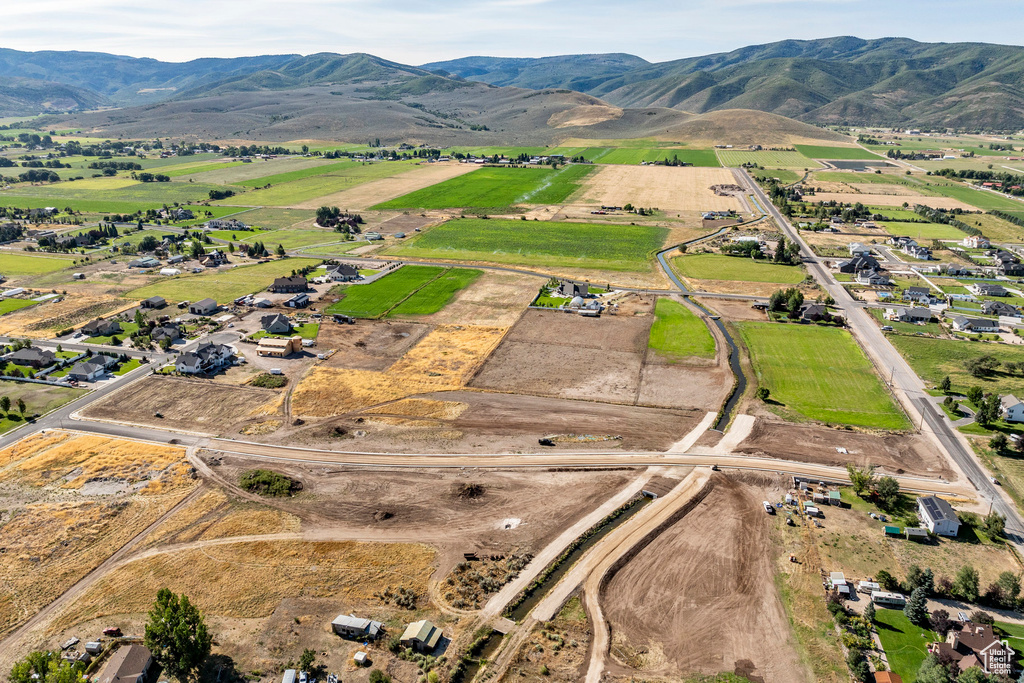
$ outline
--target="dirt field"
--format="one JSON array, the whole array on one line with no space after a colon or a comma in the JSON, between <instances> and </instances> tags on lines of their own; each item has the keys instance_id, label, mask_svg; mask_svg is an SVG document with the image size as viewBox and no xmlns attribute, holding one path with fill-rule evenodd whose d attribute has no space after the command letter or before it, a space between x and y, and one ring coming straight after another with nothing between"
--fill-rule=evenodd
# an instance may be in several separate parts
<instances>
[{"instance_id":1,"label":"dirt field","mask_svg":"<svg viewBox=\"0 0 1024 683\"><path fill-rule=\"evenodd\" d=\"M920 204L934 208L949 209L959 208L970 211L976 211L976 208L956 199L944 197L915 196L888 194L850 193L823 193L812 194L809 198L815 202L828 202L833 201L847 203L854 203L858 202L870 206L890 206L897 207L906 202L911 205Z\"/></svg>"},{"instance_id":2,"label":"dirt field","mask_svg":"<svg viewBox=\"0 0 1024 683\"><path fill-rule=\"evenodd\" d=\"M727 319L733 321L758 321L763 322L767 320L767 316L764 312L753 308L748 302L725 300L727 299L716 299L696 298L700 303Z\"/></svg>"},{"instance_id":3,"label":"dirt field","mask_svg":"<svg viewBox=\"0 0 1024 683\"><path fill-rule=\"evenodd\" d=\"M585 179L584 186L573 200L601 205L623 205L630 202L635 206L652 207L667 211L696 210L700 211L723 210L742 210L742 205L736 197L718 196L709 188L717 184L735 184L735 178L729 169L710 168L647 166L625 166L605 165Z\"/></svg>"},{"instance_id":4,"label":"dirt field","mask_svg":"<svg viewBox=\"0 0 1024 683\"><path fill-rule=\"evenodd\" d=\"M957 475L928 441L919 436L880 436L824 427L769 421L758 418L748 438L735 449L736 453L774 457L791 460L839 466L852 462L859 466L874 464L886 472L957 479ZM839 447L847 449L848 453L844 454L837 451Z\"/></svg>"},{"instance_id":5,"label":"dirt field","mask_svg":"<svg viewBox=\"0 0 1024 683\"><path fill-rule=\"evenodd\" d=\"M359 320L353 325L341 325L328 321L322 323L317 340L319 349L333 349L337 352L323 363L324 367L383 371L431 331L431 327L423 324L394 321L369 321Z\"/></svg>"},{"instance_id":6,"label":"dirt field","mask_svg":"<svg viewBox=\"0 0 1024 683\"><path fill-rule=\"evenodd\" d=\"M277 412L277 405L283 398L283 394L274 390L235 386L208 381L156 376L151 376L132 384L129 390L117 391L90 405L82 412L85 417L104 419L116 416L119 421L140 424L154 424L165 428L212 433L222 433L241 421L261 413L272 414ZM163 414L162 419L155 416L156 412Z\"/></svg>"},{"instance_id":7,"label":"dirt field","mask_svg":"<svg viewBox=\"0 0 1024 683\"><path fill-rule=\"evenodd\" d=\"M113 295L94 295L70 293L60 301L31 307L0 317L0 334L7 336L30 337L50 336L58 331L82 324L97 317L114 314L137 305L139 301L128 301Z\"/></svg>"},{"instance_id":8,"label":"dirt field","mask_svg":"<svg viewBox=\"0 0 1024 683\"><path fill-rule=\"evenodd\" d=\"M297 204L291 208L308 209L315 209L321 206L338 206L345 210L361 210L377 204L476 170L478 166L453 162L420 165L411 170L397 175L363 183L350 189Z\"/></svg>"},{"instance_id":9,"label":"dirt field","mask_svg":"<svg viewBox=\"0 0 1024 683\"><path fill-rule=\"evenodd\" d=\"M623 668L674 678L693 673L733 672L770 683L807 680L794 646L786 615L774 584L775 560L769 532L771 521L759 504L764 497L763 486L750 486L718 475L713 491L690 513L662 533L612 577L602 596L602 608L612 627L612 656Z\"/></svg>"},{"instance_id":10,"label":"dirt field","mask_svg":"<svg viewBox=\"0 0 1024 683\"><path fill-rule=\"evenodd\" d=\"M454 300L437 313L423 318L424 322L440 325L450 325L457 324L508 327L514 325L522 313L535 297L538 289L543 283L543 279L519 274L485 271L484 274L468 287L458 292Z\"/></svg>"}]
</instances>

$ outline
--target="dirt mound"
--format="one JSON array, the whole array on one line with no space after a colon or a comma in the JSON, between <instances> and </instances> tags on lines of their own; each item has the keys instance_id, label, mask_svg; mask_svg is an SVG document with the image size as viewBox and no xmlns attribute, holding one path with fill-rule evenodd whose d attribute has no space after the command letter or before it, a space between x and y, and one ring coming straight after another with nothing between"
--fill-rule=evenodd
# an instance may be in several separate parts
<instances>
[{"instance_id":1,"label":"dirt mound","mask_svg":"<svg viewBox=\"0 0 1024 683\"><path fill-rule=\"evenodd\" d=\"M548 125L555 128L561 128L575 126L589 126L599 124L607 121L620 119L624 115L624 110L617 107L601 104L583 105L553 114L548 120Z\"/></svg>"},{"instance_id":2,"label":"dirt mound","mask_svg":"<svg viewBox=\"0 0 1024 683\"><path fill-rule=\"evenodd\" d=\"M374 512L373 517L375 521L379 522L388 520L394 517L394 513L384 510L378 510Z\"/></svg>"},{"instance_id":3,"label":"dirt mound","mask_svg":"<svg viewBox=\"0 0 1024 683\"><path fill-rule=\"evenodd\" d=\"M483 496L486 491L485 487L476 483L458 483L453 485L452 492L455 497L465 499L475 499Z\"/></svg>"}]
</instances>

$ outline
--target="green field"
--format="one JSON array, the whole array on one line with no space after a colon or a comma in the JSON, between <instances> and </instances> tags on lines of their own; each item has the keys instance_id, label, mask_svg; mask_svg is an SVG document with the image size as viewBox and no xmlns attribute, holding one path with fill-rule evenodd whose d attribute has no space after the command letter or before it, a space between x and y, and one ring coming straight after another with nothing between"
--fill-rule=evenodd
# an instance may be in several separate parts
<instances>
[{"instance_id":1,"label":"green field","mask_svg":"<svg viewBox=\"0 0 1024 683\"><path fill-rule=\"evenodd\" d=\"M394 316L428 315L440 311L453 299L456 293L470 285L483 273L478 269L452 268L433 280L417 291L391 311L389 315Z\"/></svg>"},{"instance_id":2,"label":"green field","mask_svg":"<svg viewBox=\"0 0 1024 683\"><path fill-rule=\"evenodd\" d=\"M662 355L673 359L694 356L705 358L715 358L715 341L702 319L693 312L685 305L671 299L659 298L655 310L655 319L650 332L648 347Z\"/></svg>"},{"instance_id":3,"label":"green field","mask_svg":"<svg viewBox=\"0 0 1024 683\"><path fill-rule=\"evenodd\" d=\"M37 414L42 415L58 408L87 393L90 389L65 387L18 382L10 380L0 380L0 395L4 395L11 399L12 406L16 406L19 398L26 402L26 416ZM0 433L6 432L25 423L13 408L8 416L0 416Z\"/></svg>"},{"instance_id":4,"label":"green field","mask_svg":"<svg viewBox=\"0 0 1024 683\"><path fill-rule=\"evenodd\" d=\"M254 176L249 179L238 182L239 185L253 188L271 184L276 185L321 175L339 172L344 172L355 167L363 167L362 162L347 161L335 162L316 162L311 166L308 159L305 164L292 169L283 168L279 170L264 167L262 175ZM262 170L258 168L254 170Z\"/></svg>"},{"instance_id":5,"label":"green field","mask_svg":"<svg viewBox=\"0 0 1024 683\"><path fill-rule=\"evenodd\" d=\"M222 161L218 162L195 164L183 164L179 166L169 166L159 171L159 172L172 178L181 178L181 182L217 182L211 174L244 165L241 161Z\"/></svg>"},{"instance_id":6,"label":"green field","mask_svg":"<svg viewBox=\"0 0 1024 683\"><path fill-rule=\"evenodd\" d=\"M320 259L289 258L272 261L262 264L239 266L222 271L179 275L130 291L122 296L132 299L143 299L155 296L161 296L171 302L193 301L208 297L222 304L229 303L239 297L266 289L276 277L290 275L293 270L298 270L310 265L315 266L321 263Z\"/></svg>"},{"instance_id":7,"label":"green field","mask_svg":"<svg viewBox=\"0 0 1024 683\"><path fill-rule=\"evenodd\" d=\"M2 315L18 310L36 305L39 302L23 299L7 298L7 299L0 300L0 315Z\"/></svg>"},{"instance_id":8,"label":"green field","mask_svg":"<svg viewBox=\"0 0 1024 683\"><path fill-rule=\"evenodd\" d=\"M745 322L736 324L749 351L759 383L770 390L772 400L779 402L786 410L810 419L830 423L893 430L909 428L909 424L886 390L869 361L848 332L835 328L808 325Z\"/></svg>"},{"instance_id":9,"label":"green field","mask_svg":"<svg viewBox=\"0 0 1024 683\"><path fill-rule=\"evenodd\" d=\"M414 167L413 162L396 161L375 163L363 162L346 162L339 164L337 169L331 172L281 183L264 190L255 190L240 197L232 197L221 201L225 204L241 204L255 206L288 206L339 192L366 182L399 174L410 170ZM265 178L261 185L267 184Z\"/></svg>"},{"instance_id":10,"label":"green field","mask_svg":"<svg viewBox=\"0 0 1024 683\"><path fill-rule=\"evenodd\" d=\"M311 210L276 208L245 209L231 216L250 226L268 229L282 229L292 227L304 221L310 221L315 218L315 212Z\"/></svg>"},{"instance_id":11,"label":"green field","mask_svg":"<svg viewBox=\"0 0 1024 683\"><path fill-rule=\"evenodd\" d=\"M364 241L349 241L332 245L315 247L302 249L302 254L321 255L329 256L334 255L341 255L360 247L364 247L372 243Z\"/></svg>"},{"instance_id":12,"label":"green field","mask_svg":"<svg viewBox=\"0 0 1024 683\"><path fill-rule=\"evenodd\" d=\"M454 208L499 208L521 203L544 204L557 204L562 202L580 187L579 181L593 171L593 167L584 165L569 165L557 170L546 168L483 168L377 205L373 209L399 209L418 208L431 209Z\"/></svg>"},{"instance_id":13,"label":"green field","mask_svg":"<svg viewBox=\"0 0 1024 683\"><path fill-rule=\"evenodd\" d=\"M880 156L859 147L840 147L809 145L794 145L798 152L807 157L813 159L838 160L880 160Z\"/></svg>"},{"instance_id":14,"label":"green field","mask_svg":"<svg viewBox=\"0 0 1024 683\"><path fill-rule=\"evenodd\" d=\"M328 306L323 312L331 314L343 314L361 318L380 318L418 291L446 272L445 268L429 266L415 266L407 265L379 279L367 284L343 285L331 292L342 296L341 300ZM421 300L420 306L427 300Z\"/></svg>"},{"instance_id":15,"label":"green field","mask_svg":"<svg viewBox=\"0 0 1024 683\"><path fill-rule=\"evenodd\" d=\"M145 207L152 208L176 202L183 203L207 200L210 189L220 189L220 186L210 185L202 183L182 183L134 182L126 178L103 179L104 180L126 181L130 184L105 190L92 179L41 185L30 185L20 184L0 193L0 203L9 205L8 198L45 198L52 206L65 207L69 199L94 202L98 204L145 203Z\"/></svg>"},{"instance_id":16,"label":"green field","mask_svg":"<svg viewBox=\"0 0 1024 683\"><path fill-rule=\"evenodd\" d=\"M219 184L235 184L248 187L255 187L264 185L269 181L255 182L253 180L285 173L291 171L313 167L322 167L326 165L321 159L301 158L285 158L266 161L262 160L255 160L251 163L235 162L196 168L190 173L179 174L186 180Z\"/></svg>"},{"instance_id":17,"label":"green field","mask_svg":"<svg viewBox=\"0 0 1024 683\"><path fill-rule=\"evenodd\" d=\"M543 266L583 268L620 271L646 271L650 269L653 254L662 247L667 235L667 229L651 226L600 225L596 224L485 219L461 219L447 222L429 229L407 241L385 250L387 254L423 258L476 261Z\"/></svg>"},{"instance_id":18,"label":"green field","mask_svg":"<svg viewBox=\"0 0 1024 683\"><path fill-rule=\"evenodd\" d=\"M772 168L764 169L749 169L749 173L755 177L760 179L765 178L775 178L780 182L784 184L791 184L800 180L804 174L796 171Z\"/></svg>"},{"instance_id":19,"label":"green field","mask_svg":"<svg viewBox=\"0 0 1024 683\"><path fill-rule=\"evenodd\" d=\"M777 264L767 260L755 261L749 258L715 254L697 254L672 258L672 264L683 277L701 279L786 284L797 284L804 280L806 274L802 266L792 266Z\"/></svg>"},{"instance_id":20,"label":"green field","mask_svg":"<svg viewBox=\"0 0 1024 683\"><path fill-rule=\"evenodd\" d=\"M84 344L105 345L109 345L115 337L123 341L139 330L139 325L133 322L121 321L120 323L121 331L113 335L103 336L90 336L84 340Z\"/></svg>"},{"instance_id":21,"label":"green field","mask_svg":"<svg viewBox=\"0 0 1024 683\"><path fill-rule=\"evenodd\" d=\"M597 161L603 164L630 164L635 165L644 162L653 162L677 158L681 161L700 167L717 167L721 165L713 150L692 150L645 148L619 148L600 155L594 155Z\"/></svg>"},{"instance_id":22,"label":"green field","mask_svg":"<svg viewBox=\"0 0 1024 683\"><path fill-rule=\"evenodd\" d=\"M291 332L284 334L269 334L264 330L258 331L250 336L249 339L256 341L262 338L267 337L288 338L296 335L306 339L315 339L319 331L320 323L305 323L297 325L293 325Z\"/></svg>"},{"instance_id":23,"label":"green field","mask_svg":"<svg viewBox=\"0 0 1024 683\"><path fill-rule=\"evenodd\" d=\"M927 644L939 640L935 632L912 625L901 610L887 609L876 610L876 629L890 666L890 670L900 676L905 683L914 683L919 668L927 655Z\"/></svg>"},{"instance_id":24,"label":"green field","mask_svg":"<svg viewBox=\"0 0 1024 683\"><path fill-rule=\"evenodd\" d=\"M773 151L769 150L757 151L718 150L717 154L723 166L737 167L747 163L757 164L766 168L797 169L811 169L820 168L822 165L798 152L792 151Z\"/></svg>"},{"instance_id":25,"label":"green field","mask_svg":"<svg viewBox=\"0 0 1024 683\"><path fill-rule=\"evenodd\" d=\"M247 231L241 230L237 231L227 230L213 230L203 233L213 239L217 239L229 241L250 241L259 240L261 236L266 238L280 231L268 230L259 230Z\"/></svg>"},{"instance_id":26,"label":"green field","mask_svg":"<svg viewBox=\"0 0 1024 683\"><path fill-rule=\"evenodd\" d=\"M283 229L267 232L263 231L254 233L237 233L240 242L252 243L258 241L263 242L268 249L272 250L279 244L288 249L292 249L344 240L344 234L324 229L298 230Z\"/></svg>"},{"instance_id":27,"label":"green field","mask_svg":"<svg viewBox=\"0 0 1024 683\"><path fill-rule=\"evenodd\" d=\"M977 190L960 183L950 184L939 183L934 181L930 184L930 188L940 195L957 199L985 211L997 210L1006 211L1019 211L1024 210L1024 202L1012 199L993 192Z\"/></svg>"},{"instance_id":28,"label":"green field","mask_svg":"<svg viewBox=\"0 0 1024 683\"><path fill-rule=\"evenodd\" d=\"M8 278L48 273L72 267L74 258L69 257L51 256L38 256L22 254L14 254L0 253L0 274Z\"/></svg>"},{"instance_id":29,"label":"green field","mask_svg":"<svg viewBox=\"0 0 1024 683\"><path fill-rule=\"evenodd\" d=\"M944 224L924 223L886 222L879 224L890 234L896 236L908 236L918 241L935 239L944 240L962 240L967 234L952 226Z\"/></svg>"},{"instance_id":30,"label":"green field","mask_svg":"<svg viewBox=\"0 0 1024 683\"><path fill-rule=\"evenodd\" d=\"M981 386L985 392L1011 393L1018 395L1024 392L1024 377L998 372L987 378L974 378L963 367L966 362L984 355L992 355L1001 362L1024 362L1024 349L1015 345L981 343L968 341L933 339L900 335L888 337L891 342L921 378L928 382L936 384L948 375L951 379L954 390L962 392L972 386Z\"/></svg>"}]
</instances>

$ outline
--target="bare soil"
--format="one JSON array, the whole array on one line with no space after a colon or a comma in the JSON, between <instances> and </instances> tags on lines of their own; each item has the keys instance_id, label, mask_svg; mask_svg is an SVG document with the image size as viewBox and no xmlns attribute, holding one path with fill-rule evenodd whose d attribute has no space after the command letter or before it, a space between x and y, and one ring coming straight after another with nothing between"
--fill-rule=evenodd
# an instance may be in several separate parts
<instances>
[{"instance_id":1,"label":"bare soil","mask_svg":"<svg viewBox=\"0 0 1024 683\"><path fill-rule=\"evenodd\" d=\"M736 301L724 299L697 298L700 303L714 312L731 321L758 321L763 322L767 320L767 316L765 312L761 310L753 308L749 302L743 301Z\"/></svg>"},{"instance_id":2,"label":"bare soil","mask_svg":"<svg viewBox=\"0 0 1024 683\"><path fill-rule=\"evenodd\" d=\"M461 324L506 327L513 326L536 296L539 288L544 282L543 278L511 273L485 271L473 284L457 293L454 299L439 312L420 319L424 322L441 325Z\"/></svg>"},{"instance_id":3,"label":"bare soil","mask_svg":"<svg viewBox=\"0 0 1024 683\"><path fill-rule=\"evenodd\" d=\"M580 202L622 206L629 202L635 206L656 208L666 211L696 210L700 211L723 210L742 210L742 205L737 198L729 196L718 196L710 189L714 184L735 184L735 178L729 169L687 167L605 165L586 179L585 184L578 196Z\"/></svg>"},{"instance_id":4,"label":"bare soil","mask_svg":"<svg viewBox=\"0 0 1024 683\"><path fill-rule=\"evenodd\" d=\"M326 317L321 324L317 340L318 350L332 349L337 352L322 364L327 367L383 371L431 331L431 326L417 323L393 321L367 321L359 320L353 325L335 323Z\"/></svg>"}]
</instances>

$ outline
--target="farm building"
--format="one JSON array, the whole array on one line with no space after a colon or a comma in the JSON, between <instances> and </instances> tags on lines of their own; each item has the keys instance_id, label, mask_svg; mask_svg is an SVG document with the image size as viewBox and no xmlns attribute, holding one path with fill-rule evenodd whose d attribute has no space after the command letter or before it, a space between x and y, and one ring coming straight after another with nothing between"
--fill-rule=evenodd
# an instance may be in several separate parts
<instances>
[{"instance_id":1,"label":"farm building","mask_svg":"<svg viewBox=\"0 0 1024 683\"><path fill-rule=\"evenodd\" d=\"M149 649L140 644L131 644L119 648L110 658L99 674L94 680L98 683L145 683L153 662L152 654Z\"/></svg>"},{"instance_id":2,"label":"farm building","mask_svg":"<svg viewBox=\"0 0 1024 683\"><path fill-rule=\"evenodd\" d=\"M379 622L357 617L354 615L339 615L336 619L332 621L332 628L335 633L345 638L358 639L368 638L373 639L377 638L383 630L383 624Z\"/></svg>"},{"instance_id":3,"label":"farm building","mask_svg":"<svg viewBox=\"0 0 1024 683\"><path fill-rule=\"evenodd\" d=\"M939 535L953 537L957 536L960 524L958 517L950 504L946 501L936 496L918 497L917 504L919 517L926 528L931 532Z\"/></svg>"},{"instance_id":4,"label":"farm building","mask_svg":"<svg viewBox=\"0 0 1024 683\"><path fill-rule=\"evenodd\" d=\"M436 627L428 620L421 620L410 624L406 629L400 639L401 645L411 648L416 651L427 653L432 652L437 646L441 638L442 634L441 630Z\"/></svg>"},{"instance_id":5,"label":"farm building","mask_svg":"<svg viewBox=\"0 0 1024 683\"><path fill-rule=\"evenodd\" d=\"M196 315L209 315L215 312L219 307L216 301L210 298L206 298L193 303L188 306L189 313Z\"/></svg>"},{"instance_id":6,"label":"farm building","mask_svg":"<svg viewBox=\"0 0 1024 683\"><path fill-rule=\"evenodd\" d=\"M160 275L169 277L172 276L180 275L182 271L176 268L162 268L159 272Z\"/></svg>"},{"instance_id":7,"label":"farm building","mask_svg":"<svg viewBox=\"0 0 1024 683\"><path fill-rule=\"evenodd\" d=\"M166 304L166 300L162 297L158 296L154 296L142 301L140 304L142 308L157 309L163 308Z\"/></svg>"},{"instance_id":8,"label":"farm building","mask_svg":"<svg viewBox=\"0 0 1024 683\"><path fill-rule=\"evenodd\" d=\"M152 257L142 257L144 258L133 260L128 263L128 268L154 268L160 266L160 261Z\"/></svg>"},{"instance_id":9,"label":"farm building","mask_svg":"<svg viewBox=\"0 0 1024 683\"><path fill-rule=\"evenodd\" d=\"M841 595L849 596L850 592L850 588L845 576L842 572L830 572L829 577L829 587Z\"/></svg>"},{"instance_id":10,"label":"farm building","mask_svg":"<svg viewBox=\"0 0 1024 683\"><path fill-rule=\"evenodd\" d=\"M291 323L285 314L272 314L261 317L261 328L269 334L286 334L291 331L292 327Z\"/></svg>"},{"instance_id":11,"label":"farm building","mask_svg":"<svg viewBox=\"0 0 1024 683\"><path fill-rule=\"evenodd\" d=\"M308 295L303 293L299 293L284 302L284 306L292 308L303 308L309 305L310 299Z\"/></svg>"},{"instance_id":12,"label":"farm building","mask_svg":"<svg viewBox=\"0 0 1024 683\"><path fill-rule=\"evenodd\" d=\"M306 278L300 275L276 278L268 290L274 293L295 293L308 291L308 283Z\"/></svg>"},{"instance_id":13,"label":"farm building","mask_svg":"<svg viewBox=\"0 0 1024 683\"><path fill-rule=\"evenodd\" d=\"M31 367L35 369L43 368L53 364L58 360L54 352L29 346L28 348L23 348L6 356L7 360L16 364Z\"/></svg>"},{"instance_id":14,"label":"farm building","mask_svg":"<svg viewBox=\"0 0 1024 683\"><path fill-rule=\"evenodd\" d=\"M285 357L291 354L300 352L302 348L302 338L298 336L289 338L265 337L260 339L256 351L258 356L267 357Z\"/></svg>"}]
</instances>

